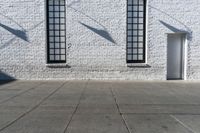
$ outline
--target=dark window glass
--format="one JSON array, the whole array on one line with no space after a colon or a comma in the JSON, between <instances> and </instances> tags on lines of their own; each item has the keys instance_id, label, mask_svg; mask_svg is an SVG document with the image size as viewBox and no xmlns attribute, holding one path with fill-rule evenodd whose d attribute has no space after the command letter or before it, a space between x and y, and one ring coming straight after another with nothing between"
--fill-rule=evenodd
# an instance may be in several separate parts
<instances>
[{"instance_id":1,"label":"dark window glass","mask_svg":"<svg viewBox=\"0 0 200 133\"><path fill-rule=\"evenodd\" d=\"M48 63L65 63L66 61L66 25L65 4L65 0L47 0L47 49L48 47L47 53Z\"/></svg>"},{"instance_id":2,"label":"dark window glass","mask_svg":"<svg viewBox=\"0 0 200 133\"><path fill-rule=\"evenodd\" d=\"M127 0L127 63L145 63L145 32L146 32L145 27L146 23L145 25L146 19L145 21L146 11L146 0Z\"/></svg>"}]
</instances>

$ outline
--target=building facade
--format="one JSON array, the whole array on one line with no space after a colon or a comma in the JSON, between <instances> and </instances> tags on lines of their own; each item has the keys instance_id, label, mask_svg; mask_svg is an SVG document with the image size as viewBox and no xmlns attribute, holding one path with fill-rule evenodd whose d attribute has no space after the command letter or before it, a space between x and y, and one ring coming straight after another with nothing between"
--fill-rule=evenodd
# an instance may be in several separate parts
<instances>
[{"instance_id":1,"label":"building facade","mask_svg":"<svg viewBox=\"0 0 200 133\"><path fill-rule=\"evenodd\" d=\"M102 0L5 0L0 2L0 79L17 79L38 80L42 79L47 80L54 79L58 80L77 79L123 80L162 80L173 79L196 80L200 79L200 10L200 0Z\"/></svg>"}]
</instances>

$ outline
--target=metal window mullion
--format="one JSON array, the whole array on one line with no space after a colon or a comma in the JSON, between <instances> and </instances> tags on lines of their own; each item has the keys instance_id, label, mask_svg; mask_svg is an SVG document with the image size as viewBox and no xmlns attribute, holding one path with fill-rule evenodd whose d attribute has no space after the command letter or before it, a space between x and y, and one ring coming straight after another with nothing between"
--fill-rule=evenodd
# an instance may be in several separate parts
<instances>
[{"instance_id":1,"label":"metal window mullion","mask_svg":"<svg viewBox=\"0 0 200 133\"><path fill-rule=\"evenodd\" d=\"M133 40L134 42L133 37L133 30L132 31L131 29L132 36L131 41L132 39L132 44L131 53L132 53L131 58L133 61L133 55L134 57L133 52ZM132 23L134 22L133 18L134 20L133 16L134 10L133 11L134 7L132 4L132 12L131 10L132 14L132 18L130 19L132 19ZM132 25L131 28L132 26L132 30L134 25L135 24L130 24Z\"/></svg>"},{"instance_id":2,"label":"metal window mullion","mask_svg":"<svg viewBox=\"0 0 200 133\"><path fill-rule=\"evenodd\" d=\"M64 26L65 24L64 28L65 26L65 32L64 30L65 35L64 33L65 39L65 62L67 60L66 47L66 43L67 39L66 41L66 8L65 8L64 9ZM65 7L65 5L66 5L65 0L64 0L64 7Z\"/></svg>"},{"instance_id":3,"label":"metal window mullion","mask_svg":"<svg viewBox=\"0 0 200 133\"><path fill-rule=\"evenodd\" d=\"M46 6L47 6L46 14L47 16L46 15L47 21L46 25L47 24L46 28L47 26L47 62L51 61L50 60L50 48L49 44L50 46L49 41L50 43L49 36L49 1L47 0Z\"/></svg>"},{"instance_id":4,"label":"metal window mullion","mask_svg":"<svg viewBox=\"0 0 200 133\"><path fill-rule=\"evenodd\" d=\"M127 29L126 34L126 60L130 59L129 58L128 55L128 35L127 37L128 31L128 6L129 8L128 0L127 1L126 14L126 31Z\"/></svg>"},{"instance_id":5,"label":"metal window mullion","mask_svg":"<svg viewBox=\"0 0 200 133\"><path fill-rule=\"evenodd\" d=\"M139 43L138 45L139 41L139 35L138 37L139 31L139 29L138 31L139 27L139 0L137 0L138 4L137 2L137 11L138 9L137 14L137 60L139 60L139 55L138 57L139 49L138 51Z\"/></svg>"},{"instance_id":6,"label":"metal window mullion","mask_svg":"<svg viewBox=\"0 0 200 133\"><path fill-rule=\"evenodd\" d=\"M54 62L56 60L55 49L55 0L53 0L53 19L54 25L53 23L54 35Z\"/></svg>"},{"instance_id":7,"label":"metal window mullion","mask_svg":"<svg viewBox=\"0 0 200 133\"><path fill-rule=\"evenodd\" d=\"M145 36L146 38L146 0L144 0L143 5L144 3L143 8L143 61L145 61L146 57L146 53L145 52L146 48L145 44L146 40Z\"/></svg>"},{"instance_id":8,"label":"metal window mullion","mask_svg":"<svg viewBox=\"0 0 200 133\"><path fill-rule=\"evenodd\" d=\"M61 27L60 16L61 10L60 12L61 3L60 5L60 0L59 1L59 60L61 60L61 30L60 32Z\"/></svg>"}]
</instances>

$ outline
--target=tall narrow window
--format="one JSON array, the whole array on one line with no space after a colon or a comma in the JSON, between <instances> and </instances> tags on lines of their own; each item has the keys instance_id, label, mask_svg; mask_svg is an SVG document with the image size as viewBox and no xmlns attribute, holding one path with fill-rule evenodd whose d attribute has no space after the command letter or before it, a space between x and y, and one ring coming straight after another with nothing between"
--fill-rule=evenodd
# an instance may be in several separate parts
<instances>
[{"instance_id":1,"label":"tall narrow window","mask_svg":"<svg viewBox=\"0 0 200 133\"><path fill-rule=\"evenodd\" d=\"M146 0L126 0L128 1L127 4L127 63L145 63L145 32L146 23L145 25L146 19L145 21L146 13Z\"/></svg>"},{"instance_id":2,"label":"tall narrow window","mask_svg":"<svg viewBox=\"0 0 200 133\"><path fill-rule=\"evenodd\" d=\"M66 61L66 26L65 7L65 0L47 0L47 50L47 55L48 63L65 63Z\"/></svg>"}]
</instances>

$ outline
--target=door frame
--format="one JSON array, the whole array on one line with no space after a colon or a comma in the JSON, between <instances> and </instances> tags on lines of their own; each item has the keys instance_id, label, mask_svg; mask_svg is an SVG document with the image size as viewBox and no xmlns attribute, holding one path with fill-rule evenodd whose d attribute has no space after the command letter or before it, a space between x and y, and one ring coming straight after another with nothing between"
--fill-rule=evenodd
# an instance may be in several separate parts
<instances>
[{"instance_id":1,"label":"door frame","mask_svg":"<svg viewBox=\"0 0 200 133\"><path fill-rule=\"evenodd\" d=\"M168 36L171 35L181 35L182 52L182 59L181 64L182 62L182 69L181 67L182 71L182 75L181 79L174 79L177 80L187 80L187 60L188 56L187 58L188 52L187 53L188 49L188 45L187 47L188 42L187 37L187 33L183 32L183 33L181 32L179 33L167 33L166 37L167 39L166 38L167 42L166 40L167 44L166 51L166 57L167 55L166 60L166 80L174 80L172 79L168 79L167 71L168 65Z\"/></svg>"}]
</instances>

